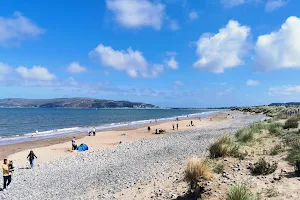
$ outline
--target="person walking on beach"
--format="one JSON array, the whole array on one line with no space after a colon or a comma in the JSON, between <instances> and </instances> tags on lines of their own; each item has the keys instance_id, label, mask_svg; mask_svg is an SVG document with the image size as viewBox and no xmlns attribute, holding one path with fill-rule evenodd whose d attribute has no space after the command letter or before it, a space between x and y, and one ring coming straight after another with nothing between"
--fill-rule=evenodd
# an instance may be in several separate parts
<instances>
[{"instance_id":1,"label":"person walking on beach","mask_svg":"<svg viewBox=\"0 0 300 200\"><path fill-rule=\"evenodd\" d=\"M96 134L96 130L94 126L93 131L93 136L97 135Z\"/></svg>"},{"instance_id":2,"label":"person walking on beach","mask_svg":"<svg viewBox=\"0 0 300 200\"><path fill-rule=\"evenodd\" d=\"M178 129L178 122L177 125L176 124L177 127L177 131Z\"/></svg>"},{"instance_id":3,"label":"person walking on beach","mask_svg":"<svg viewBox=\"0 0 300 200\"><path fill-rule=\"evenodd\" d=\"M7 159L4 159L2 167L3 171L3 189L6 189L9 185L11 181L9 179L9 169L7 161Z\"/></svg>"},{"instance_id":4,"label":"person walking on beach","mask_svg":"<svg viewBox=\"0 0 300 200\"><path fill-rule=\"evenodd\" d=\"M72 150L76 150L77 148L75 137L73 137L72 142Z\"/></svg>"},{"instance_id":5,"label":"person walking on beach","mask_svg":"<svg viewBox=\"0 0 300 200\"><path fill-rule=\"evenodd\" d=\"M27 157L28 161L29 159L31 170L34 166L34 162L35 158L37 159L36 155L34 154L32 150L31 150Z\"/></svg>"},{"instance_id":6,"label":"person walking on beach","mask_svg":"<svg viewBox=\"0 0 300 200\"><path fill-rule=\"evenodd\" d=\"M173 130L175 130L175 128L174 124L172 124Z\"/></svg>"},{"instance_id":7,"label":"person walking on beach","mask_svg":"<svg viewBox=\"0 0 300 200\"><path fill-rule=\"evenodd\" d=\"M147 129L148 129L148 131L149 133L151 129L149 125Z\"/></svg>"}]
</instances>

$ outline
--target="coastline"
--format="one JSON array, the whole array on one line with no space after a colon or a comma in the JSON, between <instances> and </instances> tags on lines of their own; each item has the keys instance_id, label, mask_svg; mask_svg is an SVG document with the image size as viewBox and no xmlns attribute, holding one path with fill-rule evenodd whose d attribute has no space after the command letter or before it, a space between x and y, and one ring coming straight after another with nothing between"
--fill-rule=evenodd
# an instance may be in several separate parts
<instances>
[{"instance_id":1,"label":"coastline","mask_svg":"<svg viewBox=\"0 0 300 200\"><path fill-rule=\"evenodd\" d=\"M122 128L126 129L131 128L135 128L150 124L154 122L157 123L172 121L178 118L179 120L192 118L199 117L203 118L208 117L220 112L221 110L206 110L199 113L185 113L187 114L168 116L159 118L137 119L134 121L125 121L113 122L105 124L97 125L84 125L84 124L72 126L67 126L58 128L54 126L48 129L44 130L38 132L38 140L45 139L54 138L69 135L75 135L89 132L90 131L95 128L98 131L109 131L116 130ZM35 132L26 132L24 133L19 133L13 134L9 136L5 136L0 135L0 146L4 145L13 144L24 142L28 142L32 141L32 138L37 136ZM225 112L226 110L221 111Z\"/></svg>"},{"instance_id":2,"label":"coastline","mask_svg":"<svg viewBox=\"0 0 300 200\"><path fill-rule=\"evenodd\" d=\"M26 158L28 151L32 149L37 154L38 158L37 163L41 163L78 153L71 151L71 141L74 135L75 136L77 145L84 143L89 146L89 151L113 147L120 143L129 142L146 139L155 138L182 131L191 130L213 124L217 121L224 120L223 115L217 113L211 116L212 120L211 122L208 118L203 118L200 122L199 118L190 118L177 121L170 121L145 124L137 127L131 126L132 127L117 128L113 130L97 132L95 136L88 136L87 133L82 133L71 135L67 135L53 138L39 139L32 138L32 141L28 141L14 144L2 145L0 147L0 159L7 158L12 159L18 165L26 164ZM166 134L153 134L155 130L160 128L166 130ZM151 126L151 131L147 132L147 126ZM188 126L192 120L195 126ZM176 130L176 123L179 123L179 130ZM172 130L173 123L175 126L175 130Z\"/></svg>"}]
</instances>

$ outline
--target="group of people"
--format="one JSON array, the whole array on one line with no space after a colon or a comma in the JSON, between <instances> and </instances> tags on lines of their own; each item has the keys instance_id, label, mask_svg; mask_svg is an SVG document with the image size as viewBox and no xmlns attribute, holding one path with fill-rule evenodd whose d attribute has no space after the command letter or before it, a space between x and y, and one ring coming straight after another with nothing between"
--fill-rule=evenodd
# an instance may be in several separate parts
<instances>
[{"instance_id":1,"label":"group of people","mask_svg":"<svg viewBox=\"0 0 300 200\"><path fill-rule=\"evenodd\" d=\"M3 190L7 189L12 181L12 175L14 171L15 167L12 160L8 161L8 159L4 159L3 162L2 166L3 174ZM34 162L37 157L32 150L31 150L27 157L28 161L29 160L31 170L34 166Z\"/></svg>"},{"instance_id":2,"label":"group of people","mask_svg":"<svg viewBox=\"0 0 300 200\"><path fill-rule=\"evenodd\" d=\"M177 122L176 127L178 131L179 124ZM173 130L175 130L175 126L176 125L172 124Z\"/></svg>"}]
</instances>

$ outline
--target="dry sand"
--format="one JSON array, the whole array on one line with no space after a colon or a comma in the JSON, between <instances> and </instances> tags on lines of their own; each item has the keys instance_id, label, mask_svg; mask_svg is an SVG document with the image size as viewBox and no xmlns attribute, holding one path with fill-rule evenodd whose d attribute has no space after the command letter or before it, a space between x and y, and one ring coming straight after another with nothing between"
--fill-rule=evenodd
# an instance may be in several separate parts
<instances>
[{"instance_id":1,"label":"dry sand","mask_svg":"<svg viewBox=\"0 0 300 200\"><path fill-rule=\"evenodd\" d=\"M105 148L113 147L117 145L121 142L126 142L139 140L143 139L159 137L163 137L165 134L153 134L155 131L155 129L161 129L166 130L166 134L170 134L177 132L176 127L177 122L179 126L179 131L188 130L205 126L213 124L214 122L222 120L227 118L220 114L213 117L211 122L210 118L202 119L200 122L199 118L189 119L177 121L171 121L162 123L150 124L140 127L136 128L120 129L109 131L97 132L96 136L86 136L86 134L80 134L74 135L76 138L76 144L78 145L84 143L88 145L90 150L95 150ZM33 142L26 142L15 144L0 146L0 158L8 157L8 159L13 160L15 164L19 165L23 165L27 162L26 158L29 152L29 150L33 150L37 157L36 163L40 163L48 161L73 154L78 152L71 150L71 141L73 136L65 136L61 137L49 139L37 140L33 139ZM148 125L151 127L151 131L149 133L147 129ZM193 121L194 126L188 126L191 122ZM175 124L175 130L172 130L172 125Z\"/></svg>"}]
</instances>

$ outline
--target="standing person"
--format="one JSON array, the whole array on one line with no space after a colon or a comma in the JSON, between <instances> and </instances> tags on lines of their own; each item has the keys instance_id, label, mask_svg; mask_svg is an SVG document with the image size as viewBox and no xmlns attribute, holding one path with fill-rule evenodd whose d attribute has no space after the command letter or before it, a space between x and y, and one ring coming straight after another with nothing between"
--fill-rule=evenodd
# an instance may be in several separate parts
<instances>
[{"instance_id":1,"label":"standing person","mask_svg":"<svg viewBox=\"0 0 300 200\"><path fill-rule=\"evenodd\" d=\"M72 142L72 150L76 150L77 148L75 137L73 137Z\"/></svg>"},{"instance_id":2,"label":"standing person","mask_svg":"<svg viewBox=\"0 0 300 200\"><path fill-rule=\"evenodd\" d=\"M4 180L3 185L3 189L7 189L5 188L10 184L9 175L9 169L7 161L7 159L4 159L2 167L3 171L3 182Z\"/></svg>"},{"instance_id":3,"label":"standing person","mask_svg":"<svg viewBox=\"0 0 300 200\"><path fill-rule=\"evenodd\" d=\"M177 125L176 124L177 127L177 131L178 129L178 122Z\"/></svg>"},{"instance_id":4,"label":"standing person","mask_svg":"<svg viewBox=\"0 0 300 200\"><path fill-rule=\"evenodd\" d=\"M193 121L191 121L191 126L193 126Z\"/></svg>"},{"instance_id":5,"label":"standing person","mask_svg":"<svg viewBox=\"0 0 300 200\"><path fill-rule=\"evenodd\" d=\"M11 183L12 179L12 174L14 171L14 167L13 162L14 161L10 160L8 165L9 171L9 175L8 182Z\"/></svg>"},{"instance_id":6,"label":"standing person","mask_svg":"<svg viewBox=\"0 0 300 200\"><path fill-rule=\"evenodd\" d=\"M34 166L34 162L35 158L37 159L36 155L34 154L32 150L31 150L27 157L27 159L29 159L31 170Z\"/></svg>"},{"instance_id":7,"label":"standing person","mask_svg":"<svg viewBox=\"0 0 300 200\"><path fill-rule=\"evenodd\" d=\"M97 135L96 134L96 130L94 126L93 131L93 136Z\"/></svg>"},{"instance_id":8,"label":"standing person","mask_svg":"<svg viewBox=\"0 0 300 200\"><path fill-rule=\"evenodd\" d=\"M175 130L175 128L174 124L172 124L173 130Z\"/></svg>"},{"instance_id":9,"label":"standing person","mask_svg":"<svg viewBox=\"0 0 300 200\"><path fill-rule=\"evenodd\" d=\"M36 138L38 138L38 130L36 130Z\"/></svg>"},{"instance_id":10,"label":"standing person","mask_svg":"<svg viewBox=\"0 0 300 200\"><path fill-rule=\"evenodd\" d=\"M148 129L148 131L149 133L151 129L149 125L147 129Z\"/></svg>"}]
</instances>

